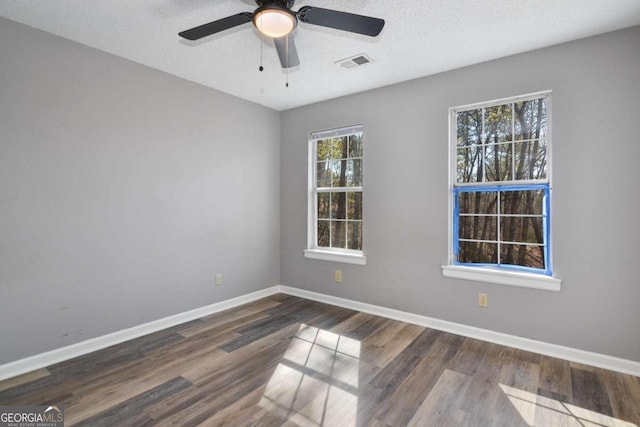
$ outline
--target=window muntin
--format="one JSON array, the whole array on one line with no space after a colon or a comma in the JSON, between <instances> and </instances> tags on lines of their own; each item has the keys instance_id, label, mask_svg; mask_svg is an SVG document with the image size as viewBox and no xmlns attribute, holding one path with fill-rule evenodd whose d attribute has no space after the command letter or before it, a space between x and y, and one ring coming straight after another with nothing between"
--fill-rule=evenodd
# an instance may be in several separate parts
<instances>
[{"instance_id":1,"label":"window muntin","mask_svg":"<svg viewBox=\"0 0 640 427\"><path fill-rule=\"evenodd\" d=\"M361 254L363 249L362 236L363 216L362 212L363 164L363 134L361 125L328 131L311 133L312 166L313 170L311 197L313 202L310 229L309 248L357 254Z\"/></svg>"},{"instance_id":2,"label":"window muntin","mask_svg":"<svg viewBox=\"0 0 640 427\"><path fill-rule=\"evenodd\" d=\"M453 236L452 264L471 266L489 266L551 275L549 225L550 203L550 189L548 148L550 140L548 117L550 109L550 92L523 97L452 109L452 195L453 211L452 232Z\"/></svg>"}]
</instances>

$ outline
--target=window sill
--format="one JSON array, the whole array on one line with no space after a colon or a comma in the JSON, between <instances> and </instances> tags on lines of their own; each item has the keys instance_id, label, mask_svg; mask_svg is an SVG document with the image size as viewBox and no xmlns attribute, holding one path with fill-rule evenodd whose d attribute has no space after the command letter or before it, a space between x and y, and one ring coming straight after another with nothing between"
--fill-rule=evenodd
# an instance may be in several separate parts
<instances>
[{"instance_id":1,"label":"window sill","mask_svg":"<svg viewBox=\"0 0 640 427\"><path fill-rule=\"evenodd\" d=\"M507 271L489 268L461 266L455 265L442 265L442 276L460 279L514 286L530 288L557 292L561 290L561 280L557 278L541 275L528 273Z\"/></svg>"},{"instance_id":2,"label":"window sill","mask_svg":"<svg viewBox=\"0 0 640 427\"><path fill-rule=\"evenodd\" d=\"M366 258L363 254L359 253L352 253L322 250L316 249L304 249L304 256L307 258L314 259L337 262L353 264L360 265L366 265Z\"/></svg>"}]
</instances>

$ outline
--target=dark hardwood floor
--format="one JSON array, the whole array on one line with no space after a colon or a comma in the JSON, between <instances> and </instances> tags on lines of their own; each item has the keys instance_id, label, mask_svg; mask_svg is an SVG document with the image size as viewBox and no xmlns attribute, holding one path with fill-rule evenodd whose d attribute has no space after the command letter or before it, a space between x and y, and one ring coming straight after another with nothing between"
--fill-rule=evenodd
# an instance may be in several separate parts
<instances>
[{"instance_id":1,"label":"dark hardwood floor","mask_svg":"<svg viewBox=\"0 0 640 427\"><path fill-rule=\"evenodd\" d=\"M56 404L64 406L66 425L99 426L195 425L326 426L358 425L377 426L527 426L640 426L640 378L634 377L425 328L286 295L280 294L124 343L15 378L0 382L0 405L33 405Z\"/></svg>"}]
</instances>

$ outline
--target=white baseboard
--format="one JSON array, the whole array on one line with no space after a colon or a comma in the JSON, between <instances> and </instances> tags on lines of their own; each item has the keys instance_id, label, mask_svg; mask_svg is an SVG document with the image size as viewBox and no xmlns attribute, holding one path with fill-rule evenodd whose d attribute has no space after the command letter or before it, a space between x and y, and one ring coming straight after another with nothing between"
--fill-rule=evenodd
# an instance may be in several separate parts
<instances>
[{"instance_id":1,"label":"white baseboard","mask_svg":"<svg viewBox=\"0 0 640 427\"><path fill-rule=\"evenodd\" d=\"M155 332L231 308L257 300L280 292L280 286L272 287L181 313L94 338L8 363L0 366L0 381L5 379L10 378L79 356Z\"/></svg>"},{"instance_id":2,"label":"white baseboard","mask_svg":"<svg viewBox=\"0 0 640 427\"><path fill-rule=\"evenodd\" d=\"M640 362L633 361L539 341L460 324L402 311L281 285L272 287L161 319L91 339L5 364L0 366L0 381L9 378L39 369L126 341L257 300L278 293L283 293L371 314L455 334L550 356L640 377Z\"/></svg>"},{"instance_id":3,"label":"white baseboard","mask_svg":"<svg viewBox=\"0 0 640 427\"><path fill-rule=\"evenodd\" d=\"M392 309L305 290L279 285L278 290L283 293L371 314L463 336L563 359L635 376L640 376L640 362L610 356L544 342L465 325Z\"/></svg>"}]
</instances>

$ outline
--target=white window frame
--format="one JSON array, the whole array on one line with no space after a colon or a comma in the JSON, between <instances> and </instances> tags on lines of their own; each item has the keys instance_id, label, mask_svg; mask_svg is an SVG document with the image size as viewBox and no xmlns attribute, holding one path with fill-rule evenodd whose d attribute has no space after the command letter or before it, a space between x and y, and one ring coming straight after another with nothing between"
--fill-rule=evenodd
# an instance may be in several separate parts
<instances>
[{"instance_id":1,"label":"white window frame","mask_svg":"<svg viewBox=\"0 0 640 427\"><path fill-rule=\"evenodd\" d=\"M448 265L441 266L443 276L452 278L545 290L554 291L561 291L561 282L559 278L548 275L487 266L456 265L454 251L454 188L456 183L457 169L456 161L457 155L457 135L456 116L458 111L483 108L509 103L513 103L540 98L546 98L547 117L547 178L550 196L552 192L552 111L551 90L534 93L449 108L448 122L449 130L449 153L448 178L449 192L448 215ZM549 231L548 252L548 263L552 263L552 233ZM549 215L549 228L553 221L552 204L550 204ZM511 181L507 183L527 184L527 181Z\"/></svg>"},{"instance_id":2,"label":"white window frame","mask_svg":"<svg viewBox=\"0 0 640 427\"><path fill-rule=\"evenodd\" d=\"M364 250L357 250L337 248L321 247L317 247L317 198L316 173L317 141L328 138L348 136L357 133L364 133L362 124L327 130L323 131L311 132L308 139L308 196L307 243L307 247L304 251L305 258L320 260L361 265L366 265L366 258ZM336 190L357 191L363 192L363 186L358 187L336 188ZM364 156L362 169L364 186ZM364 225L362 225L362 231L364 235Z\"/></svg>"}]
</instances>

